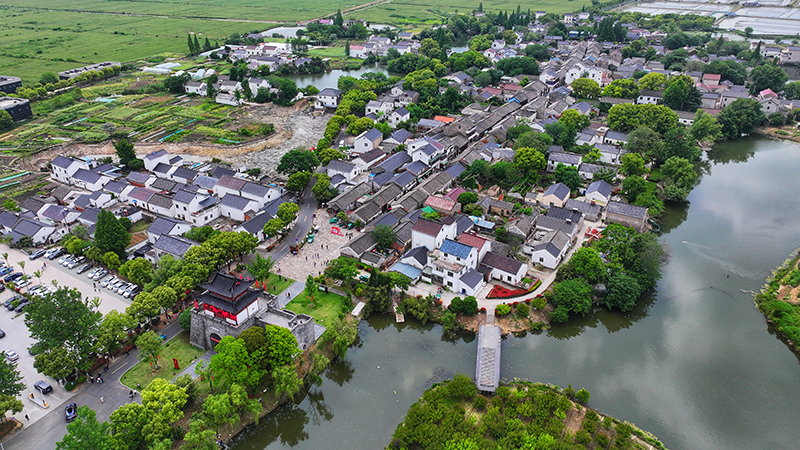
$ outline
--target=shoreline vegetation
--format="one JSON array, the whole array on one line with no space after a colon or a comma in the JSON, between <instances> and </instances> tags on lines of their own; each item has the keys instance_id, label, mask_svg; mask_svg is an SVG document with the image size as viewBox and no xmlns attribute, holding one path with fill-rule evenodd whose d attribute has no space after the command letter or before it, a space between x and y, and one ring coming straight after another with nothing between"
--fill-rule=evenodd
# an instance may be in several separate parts
<instances>
[{"instance_id":1,"label":"shoreline vegetation","mask_svg":"<svg viewBox=\"0 0 800 450\"><path fill-rule=\"evenodd\" d=\"M754 293L754 303L756 307L765 317L768 323L774 327L780 340L784 341L791 350L797 354L800 353L800 299L800 266L800 249L796 249L792 255L772 272L772 276L768 278L760 293Z\"/></svg>"},{"instance_id":2,"label":"shoreline vegetation","mask_svg":"<svg viewBox=\"0 0 800 450\"><path fill-rule=\"evenodd\" d=\"M476 387L467 376L458 374L453 379L432 386L412 405L403 421L399 424L387 449L402 449L411 448L457 450L500 449L657 449L666 450L665 446L652 434L637 427L633 424L607 416L585 405L591 395L584 388L576 391L570 386L565 388L526 381L516 381L499 387L491 399L479 394Z\"/></svg>"}]
</instances>

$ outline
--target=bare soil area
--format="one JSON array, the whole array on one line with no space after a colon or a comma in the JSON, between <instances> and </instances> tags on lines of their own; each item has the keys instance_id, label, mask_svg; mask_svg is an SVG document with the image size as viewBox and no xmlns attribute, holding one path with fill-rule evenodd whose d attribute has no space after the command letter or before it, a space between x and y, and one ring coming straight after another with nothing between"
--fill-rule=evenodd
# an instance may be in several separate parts
<instances>
[{"instance_id":1,"label":"bare soil area","mask_svg":"<svg viewBox=\"0 0 800 450\"><path fill-rule=\"evenodd\" d=\"M292 148L299 147L309 148L314 147L323 134L330 115L315 115L307 101L303 100L291 107L283 107L271 104L244 107L238 119L239 122L259 123L272 123L275 127L275 133L267 137L236 145L227 145L192 142L170 143L136 143L135 147L139 155L162 149L172 153L199 156L210 159L216 157L228 162L261 168L264 173L273 174L281 157ZM38 170L43 167L58 155L86 156L93 155L114 155L113 143L108 141L101 144L69 144L59 145L17 161L18 166L27 170Z\"/></svg>"}]
</instances>

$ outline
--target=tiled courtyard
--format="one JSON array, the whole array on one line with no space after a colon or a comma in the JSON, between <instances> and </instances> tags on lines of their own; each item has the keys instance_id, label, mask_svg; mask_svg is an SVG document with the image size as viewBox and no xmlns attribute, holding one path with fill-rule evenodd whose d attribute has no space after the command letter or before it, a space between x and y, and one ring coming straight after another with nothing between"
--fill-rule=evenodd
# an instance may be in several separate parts
<instances>
[{"instance_id":1,"label":"tiled courtyard","mask_svg":"<svg viewBox=\"0 0 800 450\"><path fill-rule=\"evenodd\" d=\"M329 221L332 217L324 210L318 210L314 225L319 225L319 230L315 235L314 242L305 244L300 250L298 255L289 254L280 260L275 266L274 271L279 274L302 282L310 275L317 276L324 270L327 261L335 259L339 256L339 249L351 239L363 234L355 230L341 230L342 233L351 233L352 237L336 235L332 233L332 227Z\"/></svg>"}]
</instances>

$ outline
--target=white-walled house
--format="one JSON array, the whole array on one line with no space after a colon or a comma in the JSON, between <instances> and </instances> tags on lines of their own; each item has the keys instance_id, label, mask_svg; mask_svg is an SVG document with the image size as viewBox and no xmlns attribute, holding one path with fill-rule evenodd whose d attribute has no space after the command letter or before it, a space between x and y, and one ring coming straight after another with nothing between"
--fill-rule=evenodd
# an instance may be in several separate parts
<instances>
[{"instance_id":1,"label":"white-walled house","mask_svg":"<svg viewBox=\"0 0 800 450\"><path fill-rule=\"evenodd\" d=\"M107 183L111 181L111 177L107 176L107 175L94 172L80 168L71 176L74 185L78 186L91 192L94 192L102 189Z\"/></svg>"},{"instance_id":2,"label":"white-walled house","mask_svg":"<svg viewBox=\"0 0 800 450\"><path fill-rule=\"evenodd\" d=\"M357 176L361 174L362 170L358 165L344 161L338 160L331 160L326 169L326 173L331 178L338 174L343 176L348 182L352 182Z\"/></svg>"},{"instance_id":3,"label":"white-walled house","mask_svg":"<svg viewBox=\"0 0 800 450\"><path fill-rule=\"evenodd\" d=\"M402 107L393 111L386 116L387 123L393 128L396 128L400 123L408 121L411 118L410 113L406 108Z\"/></svg>"},{"instance_id":4,"label":"white-walled house","mask_svg":"<svg viewBox=\"0 0 800 450\"><path fill-rule=\"evenodd\" d=\"M507 283L513 285L519 285L527 272L527 264L512 258L507 257L495 252L489 251L481 262L482 266L488 267L490 277Z\"/></svg>"},{"instance_id":5,"label":"white-walled house","mask_svg":"<svg viewBox=\"0 0 800 450\"><path fill-rule=\"evenodd\" d=\"M607 204L611 197L613 186L603 180L597 180L599 181L592 182L586 190L585 196L587 201L595 203L604 207Z\"/></svg>"},{"instance_id":6,"label":"white-walled house","mask_svg":"<svg viewBox=\"0 0 800 450\"><path fill-rule=\"evenodd\" d=\"M67 184L74 184L71 177L80 169L89 170L89 164L85 161L74 158L59 155L51 162L52 172L52 177L58 181Z\"/></svg>"},{"instance_id":7,"label":"white-walled house","mask_svg":"<svg viewBox=\"0 0 800 450\"><path fill-rule=\"evenodd\" d=\"M342 97L342 94L340 90L332 88L326 88L317 94L315 104L315 109L332 108L337 108Z\"/></svg>"},{"instance_id":8,"label":"white-walled house","mask_svg":"<svg viewBox=\"0 0 800 450\"><path fill-rule=\"evenodd\" d=\"M152 172L159 163L170 164L171 155L165 150L164 149L152 152L144 156L143 161L144 161L144 165L147 170Z\"/></svg>"},{"instance_id":9,"label":"white-walled house","mask_svg":"<svg viewBox=\"0 0 800 450\"><path fill-rule=\"evenodd\" d=\"M161 235L167 235L180 236L192 229L192 224L183 221L161 216L158 216L151 224L146 231L148 237L148 241L153 245Z\"/></svg>"},{"instance_id":10,"label":"white-walled house","mask_svg":"<svg viewBox=\"0 0 800 450\"><path fill-rule=\"evenodd\" d=\"M547 206L555 206L562 207L570 197L570 189L562 183L557 183L550 186L544 193L542 200L542 205Z\"/></svg>"},{"instance_id":11,"label":"white-walled house","mask_svg":"<svg viewBox=\"0 0 800 450\"><path fill-rule=\"evenodd\" d=\"M567 234L560 230L556 230L545 233L543 237L539 239L532 239L525 243L525 252L531 255L531 263L538 264L550 269L554 269L558 266L569 249L570 245L570 238Z\"/></svg>"},{"instance_id":12,"label":"white-walled house","mask_svg":"<svg viewBox=\"0 0 800 450\"><path fill-rule=\"evenodd\" d=\"M457 231L456 222L451 220L447 225L441 221L433 221L419 217L412 228L412 248L423 246L432 249L436 249L440 247L445 239L454 239Z\"/></svg>"},{"instance_id":13,"label":"white-walled house","mask_svg":"<svg viewBox=\"0 0 800 450\"><path fill-rule=\"evenodd\" d=\"M382 132L374 128L363 132L355 138L353 153L357 154L361 154L376 148L381 142L383 138Z\"/></svg>"}]
</instances>

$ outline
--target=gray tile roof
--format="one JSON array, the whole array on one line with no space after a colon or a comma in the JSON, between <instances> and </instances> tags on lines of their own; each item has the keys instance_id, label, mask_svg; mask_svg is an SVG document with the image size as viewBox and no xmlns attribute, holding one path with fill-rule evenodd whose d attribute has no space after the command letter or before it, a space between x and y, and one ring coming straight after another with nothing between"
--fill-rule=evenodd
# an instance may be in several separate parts
<instances>
[{"instance_id":1,"label":"gray tile roof","mask_svg":"<svg viewBox=\"0 0 800 450\"><path fill-rule=\"evenodd\" d=\"M153 172L161 174L166 174L171 170L173 166L164 163L160 163L154 167Z\"/></svg>"},{"instance_id":2,"label":"gray tile roof","mask_svg":"<svg viewBox=\"0 0 800 450\"><path fill-rule=\"evenodd\" d=\"M231 194L226 194L222 199L220 204L235 210L242 211L244 212L252 200L237 195Z\"/></svg>"},{"instance_id":3,"label":"gray tile roof","mask_svg":"<svg viewBox=\"0 0 800 450\"><path fill-rule=\"evenodd\" d=\"M607 207L607 214L615 214L638 219L644 219L647 214L647 208L626 203L611 201Z\"/></svg>"},{"instance_id":4,"label":"gray tile roof","mask_svg":"<svg viewBox=\"0 0 800 450\"><path fill-rule=\"evenodd\" d=\"M0 214L0 226L10 228L12 228L19 219L16 215L11 213L7 211L2 211Z\"/></svg>"},{"instance_id":5,"label":"gray tile roof","mask_svg":"<svg viewBox=\"0 0 800 450\"><path fill-rule=\"evenodd\" d=\"M136 183L143 184L151 178L152 174L148 173L138 172L130 172L126 178L128 180Z\"/></svg>"},{"instance_id":6,"label":"gray tile roof","mask_svg":"<svg viewBox=\"0 0 800 450\"><path fill-rule=\"evenodd\" d=\"M580 155L563 152L550 152L548 156L548 160L557 163L561 163L575 165L579 165L581 162L581 157Z\"/></svg>"},{"instance_id":7,"label":"gray tile roof","mask_svg":"<svg viewBox=\"0 0 800 450\"><path fill-rule=\"evenodd\" d=\"M403 255L403 259L408 258L414 258L419 264L423 266L427 265L428 259L428 254L427 256L429 250L425 246L421 246L410 250Z\"/></svg>"},{"instance_id":8,"label":"gray tile roof","mask_svg":"<svg viewBox=\"0 0 800 450\"><path fill-rule=\"evenodd\" d=\"M167 155L167 151L164 149L162 149L145 155L145 159L150 160L155 159L161 156L166 155Z\"/></svg>"},{"instance_id":9,"label":"gray tile roof","mask_svg":"<svg viewBox=\"0 0 800 450\"><path fill-rule=\"evenodd\" d=\"M123 181L112 180L104 186L104 189L109 192L119 195L129 184L127 181L121 180Z\"/></svg>"},{"instance_id":10,"label":"gray tile roof","mask_svg":"<svg viewBox=\"0 0 800 450\"><path fill-rule=\"evenodd\" d=\"M58 155L51 163L52 165L63 168L67 168L75 161L71 158L70 158L60 155Z\"/></svg>"},{"instance_id":11,"label":"gray tile roof","mask_svg":"<svg viewBox=\"0 0 800 450\"><path fill-rule=\"evenodd\" d=\"M331 160L326 169L344 173L349 173L355 169L356 165L345 161L339 160Z\"/></svg>"},{"instance_id":12,"label":"gray tile roof","mask_svg":"<svg viewBox=\"0 0 800 450\"><path fill-rule=\"evenodd\" d=\"M612 192L613 186L603 180L599 180L591 183L585 192L588 193L597 192L603 195L604 197L609 198Z\"/></svg>"},{"instance_id":13,"label":"gray tile roof","mask_svg":"<svg viewBox=\"0 0 800 450\"><path fill-rule=\"evenodd\" d=\"M251 182L247 182L242 186L241 191L260 198L265 198L269 192L269 188L265 186Z\"/></svg>"},{"instance_id":14,"label":"gray tile roof","mask_svg":"<svg viewBox=\"0 0 800 450\"><path fill-rule=\"evenodd\" d=\"M155 248L176 256L182 257L188 250L196 244L191 240L178 236L174 236L163 234L158 238L154 244Z\"/></svg>"},{"instance_id":15,"label":"gray tile roof","mask_svg":"<svg viewBox=\"0 0 800 450\"><path fill-rule=\"evenodd\" d=\"M25 236L34 236L42 228L47 226L47 225L37 220L27 219L21 219L13 226L12 230L17 233L21 234Z\"/></svg>"},{"instance_id":16,"label":"gray tile roof","mask_svg":"<svg viewBox=\"0 0 800 450\"><path fill-rule=\"evenodd\" d=\"M488 266L488 267L497 269L510 274L516 274L522 266L522 262L502 255L501 254L489 251L485 256L481 264Z\"/></svg>"},{"instance_id":17,"label":"gray tile roof","mask_svg":"<svg viewBox=\"0 0 800 450\"><path fill-rule=\"evenodd\" d=\"M195 193L183 190L179 190L173 197L173 201L178 203L187 204L193 200L197 194Z\"/></svg>"},{"instance_id":18,"label":"gray tile roof","mask_svg":"<svg viewBox=\"0 0 800 450\"><path fill-rule=\"evenodd\" d=\"M552 185L545 191L544 196L554 195L560 199L567 199L570 195L570 190L567 186L562 183L557 183Z\"/></svg>"},{"instance_id":19,"label":"gray tile roof","mask_svg":"<svg viewBox=\"0 0 800 450\"><path fill-rule=\"evenodd\" d=\"M151 205L163 208L168 208L166 209L172 208L173 202L171 198L161 194L156 194L151 197L149 202Z\"/></svg>"},{"instance_id":20,"label":"gray tile roof","mask_svg":"<svg viewBox=\"0 0 800 450\"><path fill-rule=\"evenodd\" d=\"M242 223L241 226L243 228L251 234L255 234L263 230L265 224L275 216L271 214L266 212L262 212L249 220Z\"/></svg>"},{"instance_id":21,"label":"gray tile roof","mask_svg":"<svg viewBox=\"0 0 800 450\"><path fill-rule=\"evenodd\" d=\"M483 279L483 275L474 269L469 269L465 274L461 276L460 281L473 289L477 287Z\"/></svg>"},{"instance_id":22,"label":"gray tile roof","mask_svg":"<svg viewBox=\"0 0 800 450\"><path fill-rule=\"evenodd\" d=\"M223 175L218 179L217 186L218 186L233 190L240 190L246 184L246 180L239 178L235 178L231 176L227 175Z\"/></svg>"},{"instance_id":23,"label":"gray tile roof","mask_svg":"<svg viewBox=\"0 0 800 450\"><path fill-rule=\"evenodd\" d=\"M176 182L163 178L157 178L149 187L152 189L159 191L163 191L172 192L175 188L177 184Z\"/></svg>"},{"instance_id":24,"label":"gray tile roof","mask_svg":"<svg viewBox=\"0 0 800 450\"><path fill-rule=\"evenodd\" d=\"M161 216L158 216L147 229L147 233L153 235L160 235L169 234L176 225L183 223L188 225L188 223L173 219Z\"/></svg>"},{"instance_id":25,"label":"gray tile roof","mask_svg":"<svg viewBox=\"0 0 800 450\"><path fill-rule=\"evenodd\" d=\"M552 217L566 221L579 222L582 217L582 213L579 211L573 211L570 209L563 208L555 206L553 206L548 209L547 214L548 217Z\"/></svg>"},{"instance_id":26,"label":"gray tile roof","mask_svg":"<svg viewBox=\"0 0 800 450\"><path fill-rule=\"evenodd\" d=\"M173 177L181 178L186 180L191 181L198 175L198 171L190 169L183 167L178 167L172 174Z\"/></svg>"},{"instance_id":27,"label":"gray tile roof","mask_svg":"<svg viewBox=\"0 0 800 450\"><path fill-rule=\"evenodd\" d=\"M91 183L93 184L98 182L102 177L102 175L97 173L86 170L82 168L74 172L73 178L83 181L87 183Z\"/></svg>"}]
</instances>

